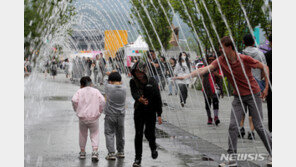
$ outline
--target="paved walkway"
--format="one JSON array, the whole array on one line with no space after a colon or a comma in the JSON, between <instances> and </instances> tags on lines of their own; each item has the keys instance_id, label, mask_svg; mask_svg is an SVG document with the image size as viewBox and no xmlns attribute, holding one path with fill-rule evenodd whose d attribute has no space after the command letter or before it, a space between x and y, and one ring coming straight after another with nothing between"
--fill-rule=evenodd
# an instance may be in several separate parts
<instances>
[{"instance_id":1,"label":"paved walkway","mask_svg":"<svg viewBox=\"0 0 296 167\"><path fill-rule=\"evenodd\" d=\"M25 160L25 166L30 167L34 166L39 167L87 167L91 166L116 167L131 167L135 156L134 145L134 129L132 104L133 102L130 95L128 95L127 104L127 112L125 121L126 139L125 150L126 158L122 160L118 160L110 162L104 159L107 154L107 150L105 144L104 129L104 114L100 118L100 124L99 161L97 164L92 163L90 158L91 150L90 141L88 140L86 149L87 155L87 159L83 161L78 159L79 148L78 139L78 120L72 108L71 98L75 92L79 89L78 85L71 84L71 82L65 79L65 75L58 75L55 81L49 78L45 80L42 74L38 74L30 78L26 78L24 88L25 100L24 98L25 123L24 127L25 131L24 142L25 152L24 156ZM143 149L143 155L142 166L148 166L161 167L166 166L187 167L184 158L176 153L160 148L158 159L152 161L150 149L146 140L144 140Z\"/></svg>"},{"instance_id":2,"label":"paved walkway","mask_svg":"<svg viewBox=\"0 0 296 167\"><path fill-rule=\"evenodd\" d=\"M25 79L25 166L93 166L89 159L82 163L77 157L79 151L78 142L78 120L73 111L70 100L74 93L79 87L66 79L64 75L59 74L55 81L49 78L45 80L42 74L38 74L32 78ZM189 90L189 97L185 107L181 108L178 96L167 96L167 91L162 92L162 98L168 105L163 107L163 114L164 124L157 127L157 142L160 148L159 159L152 161L148 145L146 141L144 145L143 162L143 166L174 166L178 167L185 166L217 166L219 161L219 155L226 152L228 147L227 138L230 113L230 108L232 97L224 97L220 102L220 117L221 123L218 127L206 125L207 120L202 92L193 90ZM103 132L103 115L100 119L100 160L98 165L105 166L131 166L134 158L134 147L133 143L134 135L133 112L133 101L128 90L126 121L126 153L127 157L121 162L108 163L104 158L107 153L105 146L105 140ZM238 153L267 153L261 141L256 133L256 138L253 142L247 139L239 139L238 144ZM265 166L265 162L240 163L241 166ZM267 128L267 114L266 103L263 103L264 123ZM124 84L129 88L129 78L124 79ZM248 121L245 126L247 132L249 130ZM87 147L88 153L90 153L90 147ZM104 89L100 85L99 89ZM215 161L206 161L210 159Z\"/></svg>"},{"instance_id":3,"label":"paved walkway","mask_svg":"<svg viewBox=\"0 0 296 167\"><path fill-rule=\"evenodd\" d=\"M162 97L169 106L164 107L164 119L169 123L182 129L183 130L208 142L212 145L216 145L218 147L211 147L208 145L199 145L198 148L199 151L203 150L205 153L212 154L216 152L216 157L217 156L217 149L221 148L225 150L225 153L228 148L228 128L230 119L231 103L234 97L227 97L227 96L220 100L219 111L219 117L221 122L218 127L213 125L207 125L207 116L205 108L205 104L203 95L201 91L197 91L191 88L188 92L189 93L187 103L183 109L180 104L179 96L168 96L168 91L162 91ZM264 146L257 133L255 133L255 140L247 140L247 132L250 131L248 117L245 121L245 126L246 134L244 139L238 139L238 153L260 153L267 154L267 151ZM267 128L267 104L263 102L263 122L265 127ZM267 162L254 161L254 163L258 165L263 166ZM221 157L217 157L216 160L220 158ZM246 164L249 166L251 164ZM212 116L213 118L213 111Z\"/></svg>"}]
</instances>

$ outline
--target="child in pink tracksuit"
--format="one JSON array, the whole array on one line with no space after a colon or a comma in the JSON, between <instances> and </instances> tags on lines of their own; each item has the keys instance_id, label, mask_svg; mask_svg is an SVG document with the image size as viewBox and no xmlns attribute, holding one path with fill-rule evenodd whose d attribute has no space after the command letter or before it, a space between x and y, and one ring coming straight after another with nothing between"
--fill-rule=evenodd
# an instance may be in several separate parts
<instances>
[{"instance_id":1,"label":"child in pink tracksuit","mask_svg":"<svg viewBox=\"0 0 296 167\"><path fill-rule=\"evenodd\" d=\"M100 91L96 89L91 87L92 82L90 77L86 76L87 77L82 77L80 81L81 87L74 95L72 99L72 102L74 110L79 119L79 143L81 151L79 154L81 159L85 159L86 154L85 150L86 142L87 142L88 130L89 128L90 133L90 137L92 145L93 152L92 153L92 161L97 162L98 160L98 151L99 129L99 120L98 120L105 106L105 100L103 96L100 92Z\"/></svg>"}]
</instances>

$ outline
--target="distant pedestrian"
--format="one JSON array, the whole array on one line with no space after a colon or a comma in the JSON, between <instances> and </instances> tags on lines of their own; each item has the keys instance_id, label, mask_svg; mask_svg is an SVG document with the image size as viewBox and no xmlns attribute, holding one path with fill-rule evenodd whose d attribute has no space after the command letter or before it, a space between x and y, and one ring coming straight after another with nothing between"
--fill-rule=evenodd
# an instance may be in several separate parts
<instances>
[{"instance_id":1,"label":"distant pedestrian","mask_svg":"<svg viewBox=\"0 0 296 167\"><path fill-rule=\"evenodd\" d=\"M53 78L54 80L55 78L55 77L57 74L58 65L56 60L54 55L53 58L52 58L50 66L51 70L51 74Z\"/></svg>"},{"instance_id":2,"label":"distant pedestrian","mask_svg":"<svg viewBox=\"0 0 296 167\"><path fill-rule=\"evenodd\" d=\"M64 70L66 75L66 78L69 78L69 70L70 66L69 59L65 59L65 61L63 63Z\"/></svg>"},{"instance_id":3,"label":"distant pedestrian","mask_svg":"<svg viewBox=\"0 0 296 167\"><path fill-rule=\"evenodd\" d=\"M167 64L165 56L160 56L160 62L162 70L163 75L162 76L164 77L161 77L161 86L162 84L161 88L162 90L166 90L165 89L168 71L168 64Z\"/></svg>"},{"instance_id":4,"label":"distant pedestrian","mask_svg":"<svg viewBox=\"0 0 296 167\"><path fill-rule=\"evenodd\" d=\"M178 87L175 81L176 80L171 79L175 76L174 75L173 73L176 66L176 62L177 63L175 58L172 58L169 60L170 64L168 67L167 74L168 80L169 94L167 95L171 96L173 93L173 85L175 88L175 95L177 95L178 91Z\"/></svg>"},{"instance_id":5,"label":"distant pedestrian","mask_svg":"<svg viewBox=\"0 0 296 167\"><path fill-rule=\"evenodd\" d=\"M93 69L92 67L93 71L94 77L94 84L96 85L98 83L98 79L99 75L98 77L99 71L99 55L95 55L97 56L95 58L92 62Z\"/></svg>"},{"instance_id":6,"label":"distant pedestrian","mask_svg":"<svg viewBox=\"0 0 296 167\"><path fill-rule=\"evenodd\" d=\"M189 55L185 52L181 52L179 55L178 62L174 70L174 75L178 77L186 76L186 75L190 74L191 71L190 64L188 56ZM188 79L180 80L176 80L176 82L180 91L180 103L183 108L186 103L186 102L188 95L188 87L190 82L190 78L186 78Z\"/></svg>"},{"instance_id":7,"label":"distant pedestrian","mask_svg":"<svg viewBox=\"0 0 296 167\"><path fill-rule=\"evenodd\" d=\"M44 63L44 75L46 80L47 78L47 74L51 73L50 72L50 64L49 60L46 60Z\"/></svg>"},{"instance_id":8,"label":"distant pedestrian","mask_svg":"<svg viewBox=\"0 0 296 167\"><path fill-rule=\"evenodd\" d=\"M78 80L82 77L80 62L80 57L76 56L75 59L72 60L72 79L74 80L78 79Z\"/></svg>"},{"instance_id":9,"label":"distant pedestrian","mask_svg":"<svg viewBox=\"0 0 296 167\"><path fill-rule=\"evenodd\" d=\"M24 64L24 68L25 76L28 76L32 71L31 64L28 58L25 58Z\"/></svg>"},{"instance_id":10,"label":"distant pedestrian","mask_svg":"<svg viewBox=\"0 0 296 167\"><path fill-rule=\"evenodd\" d=\"M160 88L160 90L163 90L163 86L161 81L165 79L163 79L164 77L164 73L163 69L164 69L163 65L159 59L158 59L154 50L149 50L148 60L150 64L150 65L147 66L149 67L151 72L152 72L153 76L155 79Z\"/></svg>"},{"instance_id":11,"label":"distant pedestrian","mask_svg":"<svg viewBox=\"0 0 296 167\"><path fill-rule=\"evenodd\" d=\"M88 75L90 77L92 73L91 68L92 64L92 60L88 57L85 64L86 70L87 77Z\"/></svg>"},{"instance_id":12,"label":"distant pedestrian","mask_svg":"<svg viewBox=\"0 0 296 167\"><path fill-rule=\"evenodd\" d=\"M99 118L105 106L105 100L104 96L100 92L100 91L96 89L91 87L92 83L90 77L86 76L81 78L80 83L81 84L80 88L74 95L72 99L73 108L76 114L79 119L79 145L81 150L79 154L80 159L85 159L86 155L85 149L88 135L88 129L90 132L90 136L92 147L93 152L92 153L92 161L96 163L99 159L98 154L99 128Z\"/></svg>"},{"instance_id":13,"label":"distant pedestrian","mask_svg":"<svg viewBox=\"0 0 296 167\"><path fill-rule=\"evenodd\" d=\"M100 53L100 56L98 64L99 62L99 66L101 74L100 84L103 85L104 78L106 70L106 64L107 66L105 58L103 57L103 53Z\"/></svg>"},{"instance_id":14,"label":"distant pedestrian","mask_svg":"<svg viewBox=\"0 0 296 167\"><path fill-rule=\"evenodd\" d=\"M109 59L109 63L110 67L112 67L111 71L114 70L116 70L115 61L110 55Z\"/></svg>"},{"instance_id":15,"label":"distant pedestrian","mask_svg":"<svg viewBox=\"0 0 296 167\"><path fill-rule=\"evenodd\" d=\"M121 75L122 71L121 70L122 66L121 66L118 54L117 54L114 60L115 68L115 70L119 72Z\"/></svg>"},{"instance_id":16,"label":"distant pedestrian","mask_svg":"<svg viewBox=\"0 0 296 167\"><path fill-rule=\"evenodd\" d=\"M117 158L115 157L121 158L125 158L124 151L125 140L124 133L125 106L126 96L126 87L122 85L121 79L121 75L117 72L111 72L109 75L108 82L105 86L106 106L104 112L106 116L105 117L105 128L106 146L108 150L108 154L106 157L107 160L114 160ZM114 145L115 137L116 139L116 144L117 154L115 154L115 150Z\"/></svg>"},{"instance_id":17,"label":"distant pedestrian","mask_svg":"<svg viewBox=\"0 0 296 167\"><path fill-rule=\"evenodd\" d=\"M153 159L156 159L158 156L155 133L156 116L157 114L158 123L162 125L162 120L161 116L162 112L162 102L160 92L157 83L153 77L149 77L147 66L142 60L139 60L133 67L131 72L133 77L130 81L131 93L135 101L134 106L134 113L135 133L136 131L135 140L135 150L136 154L134 164L133 162L133 167L137 167L141 166L142 155L142 151L143 133L145 133L145 136L148 140L151 151L151 155ZM145 131L143 130L145 126Z\"/></svg>"}]
</instances>

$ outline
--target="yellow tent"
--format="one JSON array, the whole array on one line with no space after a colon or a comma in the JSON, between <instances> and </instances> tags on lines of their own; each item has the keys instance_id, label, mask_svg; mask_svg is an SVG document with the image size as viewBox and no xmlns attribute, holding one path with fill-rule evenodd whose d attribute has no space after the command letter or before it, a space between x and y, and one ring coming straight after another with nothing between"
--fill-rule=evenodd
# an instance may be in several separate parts
<instances>
[{"instance_id":1,"label":"yellow tent","mask_svg":"<svg viewBox=\"0 0 296 167\"><path fill-rule=\"evenodd\" d=\"M114 58L116 53L118 49L122 47L128 43L128 35L126 30L106 30L105 33L105 41L104 39L105 45L105 57L108 58L111 56L113 58Z\"/></svg>"}]
</instances>

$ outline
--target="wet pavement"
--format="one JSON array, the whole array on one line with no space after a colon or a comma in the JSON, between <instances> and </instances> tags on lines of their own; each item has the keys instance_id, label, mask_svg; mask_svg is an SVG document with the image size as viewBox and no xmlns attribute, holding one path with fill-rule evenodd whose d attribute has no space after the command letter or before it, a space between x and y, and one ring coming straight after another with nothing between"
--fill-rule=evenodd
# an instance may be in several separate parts
<instances>
[{"instance_id":1,"label":"wet pavement","mask_svg":"<svg viewBox=\"0 0 296 167\"><path fill-rule=\"evenodd\" d=\"M186 106L181 108L179 96L168 96L168 91L162 91L162 97L168 105L163 107L163 119L167 120L168 123L171 128L168 128L164 131L172 131L172 127L174 132L179 131L179 134L184 134L181 138L186 138L183 143L190 145L202 154L205 154L213 159L217 162L221 162L220 157L223 152L225 155L228 148L228 128L230 119L231 105L233 97L228 97L220 98L219 107L219 118L221 122L219 126L211 125L207 125L207 114L206 114L204 98L202 92L191 89L188 92L188 97ZM248 116L245 119L245 126L246 134L243 139L238 139L237 147L238 153L244 154L248 153L255 154L264 154L265 160L261 161L249 161L239 162L239 166L266 166L268 153L259 137L255 131L255 140L251 140L247 139L247 134L250 130ZM267 129L267 104L262 102L263 114L263 124ZM213 110L211 114L213 118ZM159 128L165 128L163 126Z\"/></svg>"},{"instance_id":2,"label":"wet pavement","mask_svg":"<svg viewBox=\"0 0 296 167\"><path fill-rule=\"evenodd\" d=\"M25 152L24 156L25 160L25 166L29 167L33 166L54 167L52 166L70 167L74 166L81 167L95 166L114 167L121 167L132 166L134 158L134 129L132 105L133 101L130 96L128 96L127 103L127 112L125 122L126 137L125 152L126 158L121 160L112 161L108 161L104 159L107 153L107 148L106 150L103 125L104 115L100 116L100 130L99 153L100 158L98 163L92 163L90 158L91 150L90 141L88 140L86 149L87 155L86 160L79 160L78 157L79 150L78 137L78 119L72 109L72 106L70 100L72 96L79 88L78 86L70 83L70 81L66 80L63 75L57 77L56 80L48 79L45 80L41 74L25 79L25 100L24 98L25 106L25 126L24 124L25 132L24 140L25 148ZM151 153L147 141L144 139L143 150L143 155L142 166L150 166L157 167L170 166L183 167L187 166L184 160L187 155L179 155L175 148L168 150L160 146L158 159L154 160L151 157ZM171 143L166 139L160 139L156 142L165 143ZM162 137L163 135L157 135Z\"/></svg>"},{"instance_id":3,"label":"wet pavement","mask_svg":"<svg viewBox=\"0 0 296 167\"><path fill-rule=\"evenodd\" d=\"M83 161L78 159L79 146L78 143L78 120L72 108L71 99L73 95L79 88L78 84L73 84L60 73L55 80L49 78L45 80L43 74L35 74L25 80L25 119L25 166L75 166L80 167L88 166L121 167L132 166L134 158L134 134L133 111L133 100L128 89L125 128L126 143L125 148L126 158L122 160L108 161L104 159L107 153L104 134L104 114L100 118L100 132L99 153L100 159L97 164L93 164L90 159L91 149L89 139L87 145L87 159ZM188 103L184 108L180 108L178 96L167 96L167 91L162 91L162 97L166 104L163 108L163 117L164 121L163 125L157 125L157 143L159 146L159 156L157 160L152 160L150 150L147 142L144 138L142 166L165 167L163 166L181 167L218 166L220 155L226 153L227 145L227 132L229 121L231 98L225 98L220 101L220 115L221 123L219 127L206 125L206 114L204 107L203 97L200 91L196 92L190 89ZM238 142L238 151L244 153L246 152L267 153L260 139L256 138L253 142L243 139ZM238 166L265 166L265 162L241 162ZM266 104L263 104L264 112L264 117L266 118ZM128 78L123 83L128 87ZM248 121L246 121L246 130L248 130ZM102 90L101 86L97 87Z\"/></svg>"}]
</instances>

